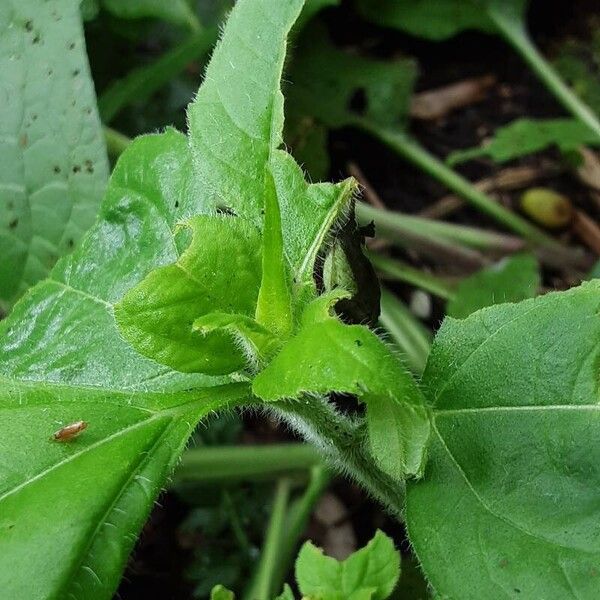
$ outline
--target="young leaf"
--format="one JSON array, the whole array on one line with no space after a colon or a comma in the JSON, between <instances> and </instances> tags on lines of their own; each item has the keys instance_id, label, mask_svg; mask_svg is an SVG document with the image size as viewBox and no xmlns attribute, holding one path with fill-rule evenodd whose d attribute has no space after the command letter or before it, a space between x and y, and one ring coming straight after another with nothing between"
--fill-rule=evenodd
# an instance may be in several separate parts
<instances>
[{"instance_id":1,"label":"young leaf","mask_svg":"<svg viewBox=\"0 0 600 600\"><path fill-rule=\"evenodd\" d=\"M131 289L115 307L115 316L121 332L130 344L141 354L179 371L215 374L226 374L244 368L245 357L228 334L214 329L203 333L192 331L194 319L216 311L253 317L260 284L260 239L258 231L243 219L227 216L196 216L183 224L192 231L192 242L175 263L152 271L135 288Z\"/></svg>"},{"instance_id":2,"label":"young leaf","mask_svg":"<svg viewBox=\"0 0 600 600\"><path fill-rule=\"evenodd\" d=\"M456 318L464 318L482 308L496 304L507 302L518 302L535 296L541 283L538 263L532 255L523 254L507 258L492 266L488 267L461 281L449 302L446 311L449 316Z\"/></svg>"},{"instance_id":3,"label":"young leaf","mask_svg":"<svg viewBox=\"0 0 600 600\"><path fill-rule=\"evenodd\" d=\"M205 81L188 112L191 146L198 186L208 208L227 208L263 229L262 203L256 200L264 197L264 173L267 166L272 173L280 207L285 255L298 286L313 286L313 270L316 257L333 224L346 209L356 185L351 179L336 185L328 184L307 185L301 170L289 154L282 150L283 104L280 83L286 48L286 38L303 5L301 0L265 4L265 0L257 2L243 2L244 9L233 12L228 22L228 34L237 37L237 44L218 45L207 71Z\"/></svg>"},{"instance_id":4,"label":"young leaf","mask_svg":"<svg viewBox=\"0 0 600 600\"><path fill-rule=\"evenodd\" d=\"M447 319L436 338L423 379L423 387L433 408L433 440L423 481L409 484L406 515L411 541L431 584L441 596L470 599L505 597L540 598L595 598L598 590L598 563L600 559L600 466L599 428L600 282L593 281L566 292L553 293L516 304L501 305L484 309L461 321Z\"/></svg>"},{"instance_id":5,"label":"young leaf","mask_svg":"<svg viewBox=\"0 0 600 600\"><path fill-rule=\"evenodd\" d=\"M367 421L371 450L382 469L397 479L402 479L408 475L420 476L424 463L429 432L429 421L421 393L410 375L386 345L372 332L364 326L348 326L331 316L313 318L315 313L319 317L319 311L313 306L308 309L312 313L295 336L288 341L267 367L257 375L253 383L253 393L265 401L275 401L287 398L299 398L305 394L325 394L333 391L357 395L367 406ZM320 306L324 301L322 297L317 302Z\"/></svg>"},{"instance_id":6,"label":"young leaf","mask_svg":"<svg viewBox=\"0 0 600 600\"><path fill-rule=\"evenodd\" d=\"M372 540L363 548L354 553L343 562L327 556L310 542L305 543L299 553L296 564L296 577L300 591L304 596L321 600L384 600L392 594L400 575L400 556L390 538L378 530Z\"/></svg>"},{"instance_id":7,"label":"young leaf","mask_svg":"<svg viewBox=\"0 0 600 600\"><path fill-rule=\"evenodd\" d=\"M0 153L3 159L0 174L0 309L6 309L28 288L46 275L59 257L71 251L94 221L108 176L108 162L87 61L78 3L70 0L51 0L41 3L34 0L6 0L0 9L0 63L2 98L0 105Z\"/></svg>"},{"instance_id":8,"label":"young leaf","mask_svg":"<svg viewBox=\"0 0 600 600\"><path fill-rule=\"evenodd\" d=\"M256 309L256 321L275 333L284 337L290 334L293 326L292 303L289 286L288 266L284 255L281 216L277 194L277 190L271 172L266 169L265 174L264 199L264 222L262 246L262 276Z\"/></svg>"},{"instance_id":9,"label":"young leaf","mask_svg":"<svg viewBox=\"0 0 600 600\"><path fill-rule=\"evenodd\" d=\"M465 161L484 156L491 158L495 163L501 163L541 151L551 146L555 146L563 153L575 150L585 144L600 145L600 137L584 124L572 119L560 119L538 120L522 118L496 130L493 139L481 147L454 151L448 156L447 161L450 165L455 165Z\"/></svg>"}]
</instances>

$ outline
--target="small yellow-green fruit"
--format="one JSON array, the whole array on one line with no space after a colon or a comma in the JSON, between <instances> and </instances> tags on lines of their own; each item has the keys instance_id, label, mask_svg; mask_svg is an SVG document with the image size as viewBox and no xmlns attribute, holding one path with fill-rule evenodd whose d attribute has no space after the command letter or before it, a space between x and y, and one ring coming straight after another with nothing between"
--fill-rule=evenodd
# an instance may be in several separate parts
<instances>
[{"instance_id":1,"label":"small yellow-green fruit","mask_svg":"<svg viewBox=\"0 0 600 600\"><path fill-rule=\"evenodd\" d=\"M551 229L558 229L566 226L571 222L573 213L573 208L569 199L563 195L549 188L532 188L523 193L521 200L521 210L534 221L546 228Z\"/></svg>"}]
</instances>

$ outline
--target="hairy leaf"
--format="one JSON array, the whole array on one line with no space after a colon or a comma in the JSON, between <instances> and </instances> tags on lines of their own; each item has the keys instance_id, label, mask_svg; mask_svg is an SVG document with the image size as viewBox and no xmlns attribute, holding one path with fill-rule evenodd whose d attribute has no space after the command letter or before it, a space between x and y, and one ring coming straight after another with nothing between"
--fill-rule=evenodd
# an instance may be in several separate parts
<instances>
[{"instance_id":1,"label":"hairy leaf","mask_svg":"<svg viewBox=\"0 0 600 600\"><path fill-rule=\"evenodd\" d=\"M448 156L447 162L452 165L483 156L490 157L495 163L501 163L544 150L551 146L555 146L562 152L572 151L585 144L600 145L600 138L584 124L572 119L560 119L538 120L522 118L498 129L491 140L481 147L455 151Z\"/></svg>"},{"instance_id":2,"label":"hairy leaf","mask_svg":"<svg viewBox=\"0 0 600 600\"><path fill-rule=\"evenodd\" d=\"M195 197L185 197L185 138L173 131L136 140L115 169L99 221L76 252L59 263L48 280L39 284L19 303L0 329L0 375L3 391L0 400L0 419L4 420L3 466L0 472L0 520L7 533L0 537L0 587L8 597L45 598L54 597L109 598L116 586L130 550L153 501L198 419L209 411L246 397L245 386L219 387L204 391L182 392L187 389L218 385L222 380L195 375L183 376L140 356L119 336L113 314L114 302L153 269L177 257L174 235L176 216L184 217L194 207ZM88 427L72 441L60 443L49 439L57 429L83 419Z\"/></svg>"},{"instance_id":3,"label":"hairy leaf","mask_svg":"<svg viewBox=\"0 0 600 600\"><path fill-rule=\"evenodd\" d=\"M313 269L316 257L332 225L345 210L356 185L350 180L337 184L307 184L301 170L289 154L282 150L283 100L279 85L286 49L286 37L303 4L301 0L276 3L276 9L262 2L246 3L245 10L232 12L228 27L237 38L235 44L219 45L208 68L204 83L189 110L190 140L198 186L208 208L226 208L247 219L259 227L263 226L263 202L265 186L265 170L267 165L274 179L280 206L285 254L298 284L312 286Z\"/></svg>"},{"instance_id":4,"label":"hairy leaf","mask_svg":"<svg viewBox=\"0 0 600 600\"><path fill-rule=\"evenodd\" d=\"M245 363L245 358L229 335L217 330L201 333L192 331L193 319L216 311L253 317L260 285L260 237L255 227L242 219L228 216L196 216L184 224L192 230L192 242L175 264L154 270L138 285L127 293L115 308L115 316L122 333L138 352L178 371L224 374L241 369Z\"/></svg>"},{"instance_id":5,"label":"hairy leaf","mask_svg":"<svg viewBox=\"0 0 600 600\"><path fill-rule=\"evenodd\" d=\"M87 61L78 2L71 0L49 0L42 3L32 0L7 0L0 5L0 98L0 152L2 159L0 170L0 309L7 309L27 288L46 276L59 257L71 251L94 221L108 176L108 162Z\"/></svg>"},{"instance_id":6,"label":"hairy leaf","mask_svg":"<svg viewBox=\"0 0 600 600\"><path fill-rule=\"evenodd\" d=\"M537 293L541 282L538 263L532 255L523 254L507 258L492 266L488 267L461 281L449 302L446 311L449 316L456 318L463 318L482 308L496 304L507 302L516 302L534 297Z\"/></svg>"},{"instance_id":7,"label":"hairy leaf","mask_svg":"<svg viewBox=\"0 0 600 600\"><path fill-rule=\"evenodd\" d=\"M461 321L447 319L436 338L423 380L423 387L433 408L433 440L424 479L408 486L406 515L411 541L432 585L441 596L465 600L488 598L594 598L598 589L598 563L600 556L600 449L599 444L600 282L592 281L570 291L550 294L516 304L501 305L484 309Z\"/></svg>"},{"instance_id":8,"label":"hairy leaf","mask_svg":"<svg viewBox=\"0 0 600 600\"><path fill-rule=\"evenodd\" d=\"M420 475L424 463L429 432L429 422L422 396L411 376L384 343L366 327L345 325L334 317L307 318L295 337L285 344L281 351L263 371L258 374L253 383L253 392L263 400L274 401L286 398L299 398L305 394L325 394L333 391L357 395L367 406L367 420L371 449L376 459L384 470L397 479L402 479L407 475Z\"/></svg>"},{"instance_id":9,"label":"hairy leaf","mask_svg":"<svg viewBox=\"0 0 600 600\"><path fill-rule=\"evenodd\" d=\"M47 280L35 286L0 325L0 418L4 420L2 463L0 470L0 569L0 588L7 597L34 599L78 597L96 600L112 596L132 545L157 494L197 421L210 411L243 402L249 393L245 384L230 384L228 378L178 373L138 354L119 334L114 317L115 305L150 273L180 260L191 240L177 225L203 212L206 222L225 218L237 223L236 216L216 217L209 189L196 185L194 169L202 173L196 143L193 163L185 136L168 129L165 133L136 139L123 154L114 171L97 222L76 252L59 262ZM248 67L248 54L231 57L230 48L238 44L240 31L260 44L261 38L278 39L281 45L303 2L299 0L274 5L266 0L239 0L212 62L222 66L210 69L208 87L220 94L219 80L227 82L231 69ZM317 250L332 221L331 206L311 212L322 219L310 230L319 232L306 245ZM256 64L279 77L281 52L270 53L253 54ZM60 442L49 439L56 430L80 420L88 426L70 441ZM204 116L218 137L219 119L226 119L218 107L206 105ZM235 107L242 119L264 109L261 99ZM230 302L245 304L250 288ZM308 191L303 178L293 191ZM228 185L234 189L236 176L230 172ZM234 146L238 138L234 135L227 141Z\"/></svg>"},{"instance_id":10,"label":"hairy leaf","mask_svg":"<svg viewBox=\"0 0 600 600\"><path fill-rule=\"evenodd\" d=\"M391 539L378 530L372 540L363 548L355 552L342 562L327 556L310 542L306 542L300 551L296 564L296 577L300 591L304 596L321 600L384 600L390 596L398 581L400 574L400 555L395 549Z\"/></svg>"}]
</instances>

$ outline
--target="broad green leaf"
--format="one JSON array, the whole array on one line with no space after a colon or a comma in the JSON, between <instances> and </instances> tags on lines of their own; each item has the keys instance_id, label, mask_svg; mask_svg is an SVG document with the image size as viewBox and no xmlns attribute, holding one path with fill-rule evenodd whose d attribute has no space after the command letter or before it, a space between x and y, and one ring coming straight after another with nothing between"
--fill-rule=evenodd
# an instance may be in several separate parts
<instances>
[{"instance_id":1,"label":"broad green leaf","mask_svg":"<svg viewBox=\"0 0 600 600\"><path fill-rule=\"evenodd\" d=\"M461 281L449 302L446 311L449 317L464 318L476 311L485 307L506 302L516 302L534 297L537 293L541 283L538 263L532 255L523 254L507 258L468 277Z\"/></svg>"},{"instance_id":2,"label":"broad green leaf","mask_svg":"<svg viewBox=\"0 0 600 600\"><path fill-rule=\"evenodd\" d=\"M78 243L83 233L93 224L108 177L108 162L86 55L78 2L74 0L49 0L42 3L32 0L6 0L0 4L0 131L0 256L0 310L5 310L29 287L46 276L59 257L71 251Z\"/></svg>"},{"instance_id":3,"label":"broad green leaf","mask_svg":"<svg viewBox=\"0 0 600 600\"><path fill-rule=\"evenodd\" d=\"M421 393L410 375L386 345L372 332L364 326L347 326L331 316L317 319L307 319L296 335L287 342L266 368L257 375L253 383L253 393L265 401L275 401L287 398L298 398L305 394L325 394L333 391L357 395L367 406L367 420L370 445L374 456L384 470L397 479L403 479L407 474L419 476L423 467L429 434L429 421Z\"/></svg>"},{"instance_id":4,"label":"broad green leaf","mask_svg":"<svg viewBox=\"0 0 600 600\"><path fill-rule=\"evenodd\" d=\"M187 26L194 30L198 30L200 26L196 16L187 0L101 0L103 7L117 17L125 19L156 18L171 22L177 25Z\"/></svg>"},{"instance_id":5,"label":"broad green leaf","mask_svg":"<svg viewBox=\"0 0 600 600\"><path fill-rule=\"evenodd\" d=\"M538 120L522 118L498 129L491 140L481 147L455 151L448 156L447 162L452 165L480 157L488 157L497 163L501 163L541 151L551 146L555 146L563 153L575 150L582 145L589 144L600 145L600 138L586 125L573 119L560 119Z\"/></svg>"},{"instance_id":6,"label":"broad green leaf","mask_svg":"<svg viewBox=\"0 0 600 600\"><path fill-rule=\"evenodd\" d=\"M235 600L235 594L221 585L217 585L212 589L211 594L211 600Z\"/></svg>"},{"instance_id":7,"label":"broad green leaf","mask_svg":"<svg viewBox=\"0 0 600 600\"><path fill-rule=\"evenodd\" d=\"M202 388L226 382L222 379L178 374L138 355L119 335L113 315L114 304L150 271L178 258L174 237L175 222L195 209L196 197L186 194L187 167L185 137L172 131L136 140L115 169L98 221L76 252L58 263L49 279L35 286L17 305L0 327L0 417L4 428L0 474L0 558L0 589L7 598L68 598L71 593L80 598L111 598L139 530L196 422L208 412L243 399L247 393L245 386ZM87 429L71 442L59 443L49 439L57 429L81 419L88 423Z\"/></svg>"},{"instance_id":8,"label":"broad green leaf","mask_svg":"<svg viewBox=\"0 0 600 600\"><path fill-rule=\"evenodd\" d=\"M78 597L96 600L111 597L141 525L196 422L207 412L246 401L248 391L245 384L230 384L230 379L178 373L138 354L120 335L114 317L115 305L153 271L177 263L191 242L178 225L204 212L207 222L225 218L237 223L239 216L216 217L210 189L197 184L195 172L200 159L194 142L195 163L184 135L168 130L164 134L143 137L133 142L121 157L112 176L97 222L75 253L60 261L48 279L31 290L0 325L0 418L4 419L2 463L0 470L0 528L8 533L0 537L0 588L6 597L33 599ZM209 69L209 88L218 94L234 68L244 71L247 55L231 55L230 49L238 44L240 32L252 38L278 39L281 45L296 13L289 6L302 7L300 0L273 5L266 0L239 0L213 59L220 68ZM336 215L330 206L309 213L316 218L310 230L319 233L303 244L316 254ZM87 429L68 443L48 439L59 427L81 420L87 421ZM279 75L281 51L254 56L262 69L273 63ZM204 117L216 133L223 114L207 104ZM261 97L236 111L245 119L263 109ZM308 191L304 178L287 180L292 192ZM245 136L232 133L227 142L234 145ZM282 165L297 167L280 153ZM234 189L234 175L223 183ZM256 20L256 10L271 18Z\"/></svg>"},{"instance_id":9,"label":"broad green leaf","mask_svg":"<svg viewBox=\"0 0 600 600\"><path fill-rule=\"evenodd\" d=\"M282 150L283 100L279 85L286 51L286 36L304 4L301 0L271 3L242 0L243 10L233 11L226 31L237 40L235 44L219 45L208 68L204 83L189 110L190 140L198 186L209 207L227 208L262 228L264 207L256 200L264 197L264 176L267 165L273 176L280 206L285 253L298 286L312 286L313 269L317 254L328 235L332 225L346 209L356 184L351 180L336 184L307 184L301 170L289 154Z\"/></svg>"},{"instance_id":10,"label":"broad green leaf","mask_svg":"<svg viewBox=\"0 0 600 600\"><path fill-rule=\"evenodd\" d=\"M464 600L487 598L532 598L591 599L597 597L600 554L600 449L599 443L600 282L593 281L566 292L553 293L516 304L501 305L481 310L464 320L447 319L435 340L422 385L433 408L433 439L424 479L408 485L406 516L411 542L432 585L442 597Z\"/></svg>"},{"instance_id":11,"label":"broad green leaf","mask_svg":"<svg viewBox=\"0 0 600 600\"><path fill-rule=\"evenodd\" d=\"M390 596L398 581L400 574L400 556L390 538L378 530L372 540L364 547L354 553L342 562L324 555L322 551L310 542L306 542L301 549L296 562L296 577L300 591L306 597L317 600L384 600Z\"/></svg>"},{"instance_id":12,"label":"broad green leaf","mask_svg":"<svg viewBox=\"0 0 600 600\"><path fill-rule=\"evenodd\" d=\"M228 334L217 330L202 333L193 331L192 326L195 318L217 311L253 317L260 285L260 238L257 228L238 217L201 215L191 219L183 224L192 231L192 240L176 263L152 271L115 306L115 316L122 334L138 352L178 371L226 374L243 368L246 358Z\"/></svg>"}]
</instances>

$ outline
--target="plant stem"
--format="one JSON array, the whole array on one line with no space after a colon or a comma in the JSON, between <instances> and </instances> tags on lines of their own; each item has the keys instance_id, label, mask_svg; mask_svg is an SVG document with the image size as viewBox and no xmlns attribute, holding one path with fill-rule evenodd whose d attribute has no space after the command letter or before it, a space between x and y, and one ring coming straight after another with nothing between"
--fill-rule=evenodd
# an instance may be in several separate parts
<instances>
[{"instance_id":1,"label":"plant stem","mask_svg":"<svg viewBox=\"0 0 600 600\"><path fill-rule=\"evenodd\" d=\"M400 519L403 510L405 491L404 483L394 480L377 466L365 443L366 433L363 421L352 419L339 413L332 404L325 399L316 397L306 397L296 401L289 400L273 403L271 409L310 442L316 445L333 466L356 480L394 515Z\"/></svg>"},{"instance_id":2,"label":"plant stem","mask_svg":"<svg viewBox=\"0 0 600 600\"><path fill-rule=\"evenodd\" d=\"M107 149L108 155L114 159L118 158L125 150L131 142L130 138L115 130L109 127L105 126L103 128Z\"/></svg>"},{"instance_id":3,"label":"plant stem","mask_svg":"<svg viewBox=\"0 0 600 600\"><path fill-rule=\"evenodd\" d=\"M473 186L470 182L448 167L407 135L402 132L385 127L364 119L357 120L357 125L387 145L397 153L411 162L501 224L515 232L534 244L538 245L555 247L560 245L555 240L519 216L506 209Z\"/></svg>"},{"instance_id":4,"label":"plant stem","mask_svg":"<svg viewBox=\"0 0 600 600\"><path fill-rule=\"evenodd\" d=\"M274 577L277 566L278 556L281 540L288 533L284 531L285 518L291 487L291 481L287 478L282 478L277 482L273 503L271 515L257 569L256 576L250 589L245 596L246 600L271 600L274 590Z\"/></svg>"},{"instance_id":5,"label":"plant stem","mask_svg":"<svg viewBox=\"0 0 600 600\"><path fill-rule=\"evenodd\" d=\"M286 517L285 528L285 534L281 539L276 568L274 569L273 580L275 592L279 591L283 585L288 570L294 559L299 539L305 531L311 515L316 504L323 494L331 480L331 473L325 466L317 466L312 468L310 482L302 496L291 504Z\"/></svg>"},{"instance_id":6,"label":"plant stem","mask_svg":"<svg viewBox=\"0 0 600 600\"><path fill-rule=\"evenodd\" d=\"M409 265L401 261L384 256L376 253L368 252L368 258L375 267L385 277L405 282L431 293L443 299L447 300L451 298L454 294L452 287L442 279L431 274L424 272Z\"/></svg>"},{"instance_id":7,"label":"plant stem","mask_svg":"<svg viewBox=\"0 0 600 600\"><path fill-rule=\"evenodd\" d=\"M489 12L497 27L503 36L521 56L563 106L578 119L585 124L600 137L600 122L597 116L565 83L552 66L542 55L532 42L530 37L522 21L515 16L504 10L493 10Z\"/></svg>"},{"instance_id":8,"label":"plant stem","mask_svg":"<svg viewBox=\"0 0 600 600\"><path fill-rule=\"evenodd\" d=\"M408 365L415 374L421 375L424 370L431 347L431 333L418 321L401 301L386 289L382 287L380 322L390 335L393 340L405 355Z\"/></svg>"},{"instance_id":9,"label":"plant stem","mask_svg":"<svg viewBox=\"0 0 600 600\"><path fill-rule=\"evenodd\" d=\"M265 480L302 474L313 467L322 463L320 456L316 449L306 444L296 443L283 444L203 447L188 449L183 455L181 463L174 474L174 484L185 482L210 483L215 481L230 482Z\"/></svg>"},{"instance_id":10,"label":"plant stem","mask_svg":"<svg viewBox=\"0 0 600 600\"><path fill-rule=\"evenodd\" d=\"M524 246L523 241L519 238L473 227L459 225L382 209L363 203L357 203L356 210L357 215L361 221L374 221L378 232L389 237L393 235L404 235L408 232L452 243L456 243L475 249L504 253L522 250Z\"/></svg>"}]
</instances>

